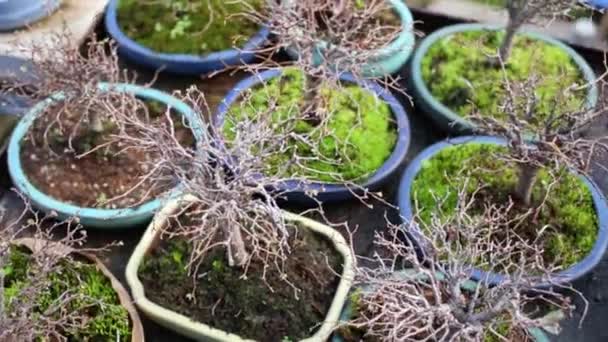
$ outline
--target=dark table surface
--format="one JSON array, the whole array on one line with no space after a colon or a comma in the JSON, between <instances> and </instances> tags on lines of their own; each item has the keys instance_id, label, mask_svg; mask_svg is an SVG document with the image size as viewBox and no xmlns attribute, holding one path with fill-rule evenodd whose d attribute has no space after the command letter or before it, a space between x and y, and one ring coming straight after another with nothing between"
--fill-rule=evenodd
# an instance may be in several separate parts
<instances>
[{"instance_id":1,"label":"dark table surface","mask_svg":"<svg viewBox=\"0 0 608 342\"><path fill-rule=\"evenodd\" d=\"M605 256L596 269L581 279L575 282L575 286L589 302L586 318L579 327L583 306L580 299L573 299L577 306L576 315L564 323L564 331L555 341L579 342L608 341L608 329L604 330L603 325L608 317L608 260ZM398 220L397 212L392 207L376 202L372 209L354 200L351 201L325 205L323 209L329 219L333 222L347 222L351 229L357 228L354 238L354 249L360 255L370 255L374 231L386 228L385 215ZM396 192L402 171L415 156L428 145L448 137L432 124L427 116L413 108L408 98L398 95L407 109L412 131L411 145L406 159L392 178L388 180L381 190L390 203L396 204ZM124 277L125 266L145 227L141 227L124 231L104 231L88 230L90 246L100 246L113 241L121 241L125 244L104 254L102 259L122 282L127 286ZM229 89L245 75L220 75L211 79L206 79L168 75L160 75L155 87L168 91L184 89L194 84L205 92L208 100L215 106ZM19 198L9 191L11 185L8 177L4 158L2 157L0 171L0 205L9 209L11 213L18 213L21 206ZM142 315L147 341L187 341L188 340L149 321ZM421 14L415 19L424 21L419 28L427 33L441 26L456 22L445 18L428 16ZM608 194L608 171L599 166L594 169L592 176L604 193ZM581 53L600 70L603 66L603 58L594 52L582 50ZM598 136L608 136L607 121L603 120L594 126L591 134ZM144 83L150 80L153 74L126 64L125 65L139 74L139 82ZM596 156L597 165L608 165L606 156ZM398 75L407 80L407 66ZM287 206L287 210L297 210L301 208ZM406 81L402 81L402 86L407 89Z\"/></svg>"}]
</instances>

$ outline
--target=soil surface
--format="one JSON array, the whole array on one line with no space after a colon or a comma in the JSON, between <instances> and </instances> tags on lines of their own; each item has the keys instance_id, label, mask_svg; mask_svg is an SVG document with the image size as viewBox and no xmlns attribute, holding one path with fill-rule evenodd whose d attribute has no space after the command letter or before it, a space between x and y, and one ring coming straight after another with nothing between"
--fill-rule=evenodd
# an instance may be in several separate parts
<instances>
[{"instance_id":1,"label":"soil surface","mask_svg":"<svg viewBox=\"0 0 608 342\"><path fill-rule=\"evenodd\" d=\"M276 341L280 340L297 341L311 336L326 316L339 282L342 258L332 247L331 243L307 230L300 228L297 233L292 228L290 242L292 252L284 265L283 274L262 262L253 259L247 272L247 278L243 280L243 269L229 266L224 248L218 247L205 257L196 275L189 275L186 269L192 248L178 239L165 242L144 261L139 273L148 298L161 306L221 330L259 341ZM260 277L266 271L266 280ZM282 277L286 275L287 281Z\"/></svg>"},{"instance_id":2,"label":"soil surface","mask_svg":"<svg viewBox=\"0 0 608 342\"><path fill-rule=\"evenodd\" d=\"M112 127L101 133L80 132L71 139L76 152L65 151L69 147L66 134L56 134L52 128L45 139L46 127L57 127L52 121L56 116L57 111L61 108L61 104L51 105L44 114L35 120L21 146L21 160L24 171L30 181L42 192L56 199L82 207L122 208L141 204L154 198L170 188L171 184L155 184L148 182L138 185L141 176L146 173L144 162L152 157L138 149L122 149L117 153L118 149L115 145L92 152L83 156L78 155L90 150L96 146L103 144L113 132ZM164 119L165 106L148 101L147 104L151 120L157 122ZM175 122L179 128L177 134L184 144L193 144L193 137L189 130L181 125L181 120L176 118ZM65 132L71 132L75 122L63 114L61 122ZM136 186L138 187L126 196L121 196ZM114 200L108 201L116 197L121 197Z\"/></svg>"}]
</instances>

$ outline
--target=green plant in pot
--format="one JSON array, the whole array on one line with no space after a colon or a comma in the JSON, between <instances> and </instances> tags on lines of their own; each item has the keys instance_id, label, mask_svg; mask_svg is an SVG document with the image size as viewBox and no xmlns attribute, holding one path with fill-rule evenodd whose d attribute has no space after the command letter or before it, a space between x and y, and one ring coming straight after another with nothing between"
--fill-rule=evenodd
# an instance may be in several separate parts
<instances>
[{"instance_id":1,"label":"green plant in pot","mask_svg":"<svg viewBox=\"0 0 608 342\"><path fill-rule=\"evenodd\" d=\"M543 251L542 265L555 267L555 281L565 282L581 277L598 263L606 247L605 199L587 176L592 166L592 157L597 153L602 153L606 147L599 139L588 136L588 130L602 110L583 109L569 112L556 112L541 122L534 113L538 98L535 93L536 84L541 78L533 77L525 82L505 81L506 97L500 108L506 120L499 120L475 113L468 117L484 133L495 137L463 137L431 147L407 170L402 183L400 205L403 215L410 218L414 215L423 222L428 222L436 210L451 211L457 199L457 188L468 181L470 191L483 187L476 195L477 199L516 209L511 213L525 214L525 219L513 221L508 228L508 234L517 234ZM476 278L493 271L479 263ZM561 98L556 97L554 106L558 109ZM501 275L495 275L495 282L501 282ZM500 241L503 237L498 235L493 237ZM473 208L472 215L480 209ZM548 285L542 281L539 286Z\"/></svg>"},{"instance_id":2,"label":"green plant in pot","mask_svg":"<svg viewBox=\"0 0 608 342\"><path fill-rule=\"evenodd\" d=\"M463 188L459 193L457 209L449 215L436 214L428 224L408 223L400 225L390 225L386 232L376 234L375 244L379 252L369 266L357 267L354 287L348 305L343 312L343 322L332 342L367 341L515 341L549 342L546 332L559 333L559 321L570 315L573 309L568 294L569 287L556 287L546 290L534 290L535 278L549 275L552 269L544 269L544 275L531 275L528 271L536 262L542 252L532 245L523 245L519 236L512 234L498 244L487 237L502 232L511 218L506 212L514 208L504 208L488 202L480 203ZM486 278L474 282L470 280L471 264L483 259L491 268L511 272L507 281L493 286ZM403 231L416 231L423 236L414 241L407 239ZM472 206L485 208L474 215L469 214ZM419 243L426 247L421 257L416 247ZM527 257L520 257L524 248Z\"/></svg>"},{"instance_id":3,"label":"green plant in pot","mask_svg":"<svg viewBox=\"0 0 608 342\"><path fill-rule=\"evenodd\" d=\"M514 0L507 2L509 19L505 29L477 24L467 24L451 26L435 32L424 40L417 51L412 64L412 75L413 87L419 106L433 118L442 128L453 133L470 132L475 126L465 118L470 111L476 110L487 116L501 119L499 107L505 95L502 79L504 74L514 81L526 81L533 72L544 75L543 82L539 83L537 90L539 104L535 114L542 119L551 114L550 100L565 88L573 89L560 110L571 110L584 105L590 108L596 105L598 94L594 72L585 60L572 49L561 42L537 33L522 31L522 26L539 16L552 17L569 11L576 1L562 0L542 0L528 1Z\"/></svg>"},{"instance_id":4,"label":"green plant in pot","mask_svg":"<svg viewBox=\"0 0 608 342\"><path fill-rule=\"evenodd\" d=\"M144 340L143 330L139 317L127 291L95 255L101 249L88 249L81 247L86 237L80 226L70 221L58 222L51 216L43 216L32 210L28 208L12 222L6 221L0 232L0 341L27 341L50 340L56 341L79 340L128 341L139 342Z\"/></svg>"},{"instance_id":5,"label":"green plant in pot","mask_svg":"<svg viewBox=\"0 0 608 342\"><path fill-rule=\"evenodd\" d=\"M262 153L277 141L267 130L253 130L242 134L231 144L218 144L209 132L195 149L180 145L170 125L148 126L132 120L126 125L143 131L131 142L135 148L148 148L155 151L156 158L149 161L150 171L145 177L162 180L165 175L161 170L171 170L170 177L178 180L185 196L173 199L157 214L130 259L127 268L127 280L132 289L136 305L150 318L179 333L193 338L226 341L256 340L271 341L278 339L323 341L330 335L350 287L353 259L345 240L332 228L306 218L281 210L276 203L277 194L268 191L266 186L281 180L259 176L264 163L252 150ZM185 96L191 106L199 110L206 107L203 95L192 88Z\"/></svg>"},{"instance_id":6,"label":"green plant in pot","mask_svg":"<svg viewBox=\"0 0 608 342\"><path fill-rule=\"evenodd\" d=\"M137 168L138 160L151 157L136 151L124 150L114 136L123 129L118 125L120 116L141 116L151 124L163 120L165 114L181 118L176 129L182 132L182 141L192 143L198 120L187 106L169 95L143 86L136 86L128 73L119 67L115 46L105 41L92 40L87 44L86 58L73 43L67 33L61 33L50 37L48 41L33 46L30 52L32 63L40 77L29 84L7 82L3 91L22 94L32 99L36 105L26 113L15 129L9 145L9 170L14 183L26 195L31 197L34 205L47 211L55 211L63 218L78 216L84 225L118 228L131 226L149 220L155 207L161 206L155 200L157 195L174 186L174 183L154 184L138 180L138 175L146 171Z\"/></svg>"}]
</instances>

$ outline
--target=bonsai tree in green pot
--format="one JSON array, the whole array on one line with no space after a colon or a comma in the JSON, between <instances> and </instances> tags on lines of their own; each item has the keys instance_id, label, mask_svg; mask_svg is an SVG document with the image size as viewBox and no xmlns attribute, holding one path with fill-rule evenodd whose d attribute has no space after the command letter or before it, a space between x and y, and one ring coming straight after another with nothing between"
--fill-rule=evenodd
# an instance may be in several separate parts
<instances>
[{"instance_id":1,"label":"bonsai tree in green pot","mask_svg":"<svg viewBox=\"0 0 608 342\"><path fill-rule=\"evenodd\" d=\"M551 109L549 102L565 87L577 88L563 104L562 110L578 109L582 105L591 108L596 105L598 93L595 74L584 58L563 43L537 33L522 31L522 26L538 16L553 17L569 11L576 1L562 0L548 0L526 1L513 0L508 2L509 21L504 29L480 24L466 24L450 26L433 33L422 42L414 57L412 71L413 89L419 104L442 128L453 133L469 132L474 129L473 124L464 117L474 109L487 116L500 118L499 107L506 90L502 88L503 73L514 81L524 81L534 72L544 75L543 82L538 84L539 105L536 113L540 120L550 115Z\"/></svg>"},{"instance_id":2,"label":"bonsai tree in green pot","mask_svg":"<svg viewBox=\"0 0 608 342\"><path fill-rule=\"evenodd\" d=\"M32 210L26 202L26 209L14 220L9 221L2 212L3 226L0 230L0 341L32 341L38 339L62 341L71 339L92 340L143 341L143 329L138 315L127 291L95 255L101 249L89 249L81 247L87 235L75 221L58 222L51 216L43 216Z\"/></svg>"},{"instance_id":3,"label":"bonsai tree in green pot","mask_svg":"<svg viewBox=\"0 0 608 342\"><path fill-rule=\"evenodd\" d=\"M533 288L536 277L549 277L553 271L549 268L541 270L545 273L533 275L527 271L535 267L542 253L535 245L524 243L520 235L509 235L499 243L487 237L503 232L510 218L507 212L514 208L498 206L492 203L480 203L464 189L460 191L456 210L448 215L436 214L429 224L407 223L400 226L390 225L386 233L376 233L375 243L379 252L367 267L358 267L354 290L351 295L349 305L342 314L346 321L338 331L342 341L396 341L400 340L469 341L550 341L544 331L559 334L559 321L569 315L573 308L568 297L564 293L571 288L559 286L540 291ZM471 264L483 260L491 267L510 274L505 282L492 286L485 278L474 282L470 280ZM412 232L418 230L421 237L415 241L404 238L404 230ZM419 244L425 246L422 258L416 249ZM475 215L470 214L472 207L484 208Z\"/></svg>"},{"instance_id":4,"label":"bonsai tree in green pot","mask_svg":"<svg viewBox=\"0 0 608 342\"><path fill-rule=\"evenodd\" d=\"M176 139L171 117L157 125L148 125L135 117L123 116L126 137L121 141L129 141L128 148L153 152L157 157L148 161L148 172L142 177L161 182L178 179L184 197L175 197L157 214L130 259L127 268L127 280L133 292L136 305L151 318L181 334L198 339L208 338L220 341L239 341L244 339L269 340L277 338L326 340L335 325L352 280L352 256L343 237L328 226L281 210L276 201L280 194L270 190L268 185L279 183L281 179L269 177L260 172L264 166L264 158L258 157L282 144L268 127L260 124L255 129L244 131L230 144L217 143L210 132L206 132L196 149L181 144ZM194 88L185 95L188 103L197 110L206 108L204 97Z\"/></svg>"},{"instance_id":5,"label":"bonsai tree in green pot","mask_svg":"<svg viewBox=\"0 0 608 342\"><path fill-rule=\"evenodd\" d=\"M68 33L59 33L31 48L31 61L40 77L28 84L12 83L8 79L3 91L24 94L37 103L18 123L11 138L8 154L9 170L14 183L23 193L30 197L36 207L49 211L55 211L63 218L78 216L84 225L100 227L127 227L150 220L154 209L161 205L155 200L157 195L174 184L157 185L138 182L137 175L145 171L137 169L137 160L151 157L125 150L111 140L111 136L121 130L116 119L117 113L140 116L151 122L158 120L168 111L173 115L183 117L179 128L186 140L192 140L199 118L183 103L165 93L134 84L134 77L119 67L115 46L105 41L91 40L84 55L73 44Z\"/></svg>"}]
</instances>

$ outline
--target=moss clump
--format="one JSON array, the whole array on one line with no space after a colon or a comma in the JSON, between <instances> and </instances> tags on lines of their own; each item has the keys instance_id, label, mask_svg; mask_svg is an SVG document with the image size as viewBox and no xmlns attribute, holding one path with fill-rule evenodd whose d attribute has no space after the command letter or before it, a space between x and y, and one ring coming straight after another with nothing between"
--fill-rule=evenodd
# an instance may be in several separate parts
<instances>
[{"instance_id":1,"label":"moss clump","mask_svg":"<svg viewBox=\"0 0 608 342\"><path fill-rule=\"evenodd\" d=\"M81 328L77 323L72 331L58 331L70 340L91 341L118 341L128 341L131 337L130 318L125 308L121 306L117 295L110 282L94 265L67 259L61 261L59 271L50 275L49 280L50 286L42 290L35 300L36 312L32 313L32 320L44 313L53 305L57 305L62 295L68 293L75 298L63 310L80 313L83 320ZM9 313L12 311L11 307L19 304L15 300L29 285L28 280L31 273L36 272L31 255L28 251L19 247L11 247L9 260L2 270L6 275L4 287L5 293L4 303Z\"/></svg>"},{"instance_id":2,"label":"moss clump","mask_svg":"<svg viewBox=\"0 0 608 342\"><path fill-rule=\"evenodd\" d=\"M305 76L298 69L286 68L281 76L268 81L265 85L246 92L242 102L230 108L225 119L223 131L228 140L234 139L236 132L236 123L243 118L255 119L261 113L271 112L273 122L282 124L276 126L276 131L280 132L286 130L319 142L315 150L309 146L295 140L290 141L287 150L273 155L268 162L268 172L274 174L285 172L287 176L295 175L326 182L360 181L374 172L388 159L394 148L397 138L397 131L390 107L373 93L358 86L346 86L335 88L325 86L319 92L329 117L324 127L332 134L323 133L313 122L300 119L305 83ZM294 154L302 158L300 162L303 166L292 163ZM269 105L276 102L277 106L268 112ZM320 155L323 160L312 160Z\"/></svg>"},{"instance_id":3,"label":"moss clump","mask_svg":"<svg viewBox=\"0 0 608 342\"><path fill-rule=\"evenodd\" d=\"M243 16L248 10L248 5L237 1L213 0L200 0L196 1L184 0L161 1L153 0L119 0L117 12L117 20L124 33L137 42L157 52L185 54L206 54L242 46L248 40L259 30L259 25L247 19ZM262 8L263 0L249 0L247 4L258 10Z\"/></svg>"},{"instance_id":4,"label":"moss clump","mask_svg":"<svg viewBox=\"0 0 608 342\"><path fill-rule=\"evenodd\" d=\"M475 110L482 115L502 119L506 117L499 109L505 95L503 70L491 64L488 56L497 53L504 32L482 30L456 33L440 40L430 47L422 62L422 76L430 91L436 99L461 116L469 115ZM539 40L520 35L515 38L511 56L506 67L506 76L513 81L527 81L532 74L543 77L535 91L539 99L535 113L539 122L553 113L555 101L559 98L558 105L565 111L579 110L586 100L586 93L582 90L565 97L558 95L569 85L585 83L580 70L568 53L559 47Z\"/></svg>"},{"instance_id":5,"label":"moss clump","mask_svg":"<svg viewBox=\"0 0 608 342\"><path fill-rule=\"evenodd\" d=\"M479 194L496 203L508 203L517 183L518 170L516 165L499 159L496 154L504 153L507 148L489 144L470 143L448 147L424 162L412 185L411 195L413 200L418 202L420 219L428 224L439 203L432 197L446 199L441 208L446 215L451 214L456 206L458 188L462 188L465 177L470 177L468 186L471 192L483 185L488 187ZM598 228L598 219L594 206L591 192L581 179L564 168L556 172L560 182L551 188L545 204L541 206L537 219L523 224L517 229L519 234L532 240L537 236L537 231L548 224L552 228L545 231L542 243L545 251L544 257L547 262L556 261L565 268L578 262L590 252L596 239ZM533 190L533 203L537 206L547 192L547 188L553 178L545 169L539 171L538 178Z\"/></svg>"}]
</instances>

